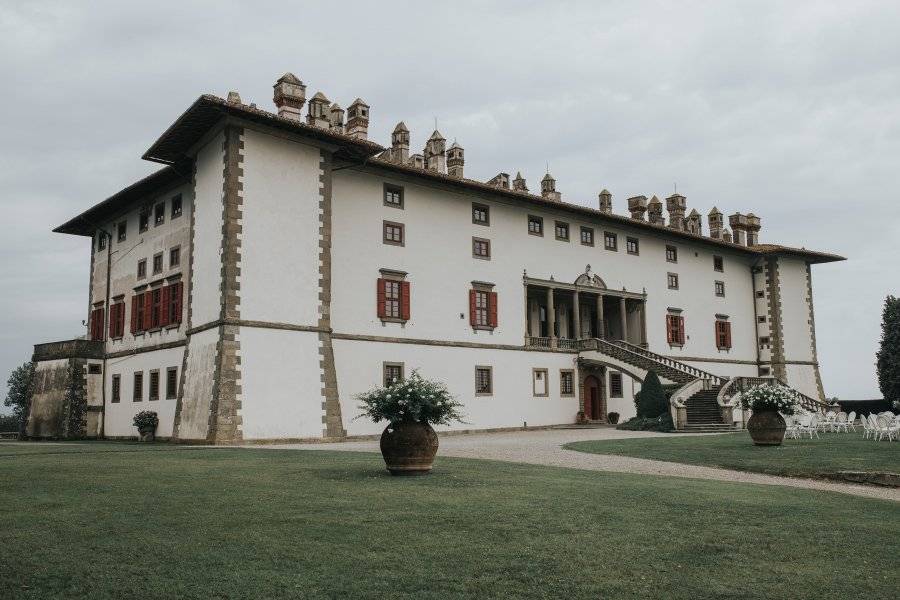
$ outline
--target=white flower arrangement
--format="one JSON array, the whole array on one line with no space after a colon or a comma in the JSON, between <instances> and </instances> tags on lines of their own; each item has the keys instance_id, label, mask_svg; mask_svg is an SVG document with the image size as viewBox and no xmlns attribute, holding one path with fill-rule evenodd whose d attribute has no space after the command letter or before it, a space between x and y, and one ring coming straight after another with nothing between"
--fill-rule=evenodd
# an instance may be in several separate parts
<instances>
[{"instance_id":1,"label":"white flower arrangement","mask_svg":"<svg viewBox=\"0 0 900 600\"><path fill-rule=\"evenodd\" d=\"M366 416L376 422L386 420L392 423L407 422L418 422L434 424L448 424L454 421L462 422L460 409L463 405L456 401L443 383L427 380L421 377L417 371L413 371L409 378L395 382L387 387L379 387L357 396L361 403L359 407L363 413L355 418Z\"/></svg>"},{"instance_id":2,"label":"white flower arrangement","mask_svg":"<svg viewBox=\"0 0 900 600\"><path fill-rule=\"evenodd\" d=\"M797 411L798 397L795 391L785 386L776 384L777 385L764 385L756 386L741 394L740 399L742 408L756 411L767 410L775 410L786 415L792 415Z\"/></svg>"}]
</instances>

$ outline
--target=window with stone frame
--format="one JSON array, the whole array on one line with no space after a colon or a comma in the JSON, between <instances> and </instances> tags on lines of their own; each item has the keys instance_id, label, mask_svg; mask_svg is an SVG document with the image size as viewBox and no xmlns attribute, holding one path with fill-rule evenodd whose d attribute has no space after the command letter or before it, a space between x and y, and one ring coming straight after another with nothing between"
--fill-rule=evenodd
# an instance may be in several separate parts
<instances>
[{"instance_id":1,"label":"window with stone frame","mask_svg":"<svg viewBox=\"0 0 900 600\"><path fill-rule=\"evenodd\" d=\"M180 264L180 245L170 249L169 254L169 267L172 268L178 267Z\"/></svg>"},{"instance_id":2,"label":"window with stone frame","mask_svg":"<svg viewBox=\"0 0 900 600\"><path fill-rule=\"evenodd\" d=\"M722 281L715 281L714 285L715 295L718 297L725 297L725 283Z\"/></svg>"},{"instance_id":3,"label":"window with stone frame","mask_svg":"<svg viewBox=\"0 0 900 600\"><path fill-rule=\"evenodd\" d=\"M104 231L99 231L97 239L97 251L101 251L106 249L106 235Z\"/></svg>"},{"instance_id":4,"label":"window with stone frame","mask_svg":"<svg viewBox=\"0 0 900 600\"><path fill-rule=\"evenodd\" d=\"M574 371L572 370L562 369L564 370L560 370L560 394L563 396L572 396L575 394L574 377Z\"/></svg>"},{"instance_id":5,"label":"window with stone frame","mask_svg":"<svg viewBox=\"0 0 900 600\"><path fill-rule=\"evenodd\" d=\"M623 377L621 373L617 372L610 372L609 376L610 388L610 398L623 398Z\"/></svg>"},{"instance_id":6,"label":"window with stone frame","mask_svg":"<svg viewBox=\"0 0 900 600\"><path fill-rule=\"evenodd\" d=\"M162 307L162 287L157 287L150 292L151 296L150 323L150 329L161 327Z\"/></svg>"},{"instance_id":7,"label":"window with stone frame","mask_svg":"<svg viewBox=\"0 0 900 600\"><path fill-rule=\"evenodd\" d=\"M469 292L470 325L475 329L492 329L498 326L498 297L496 292L492 291L493 285L480 282L473 282L473 288Z\"/></svg>"},{"instance_id":8,"label":"window with stone frame","mask_svg":"<svg viewBox=\"0 0 900 600\"><path fill-rule=\"evenodd\" d=\"M154 210L154 225L159 226L165 222L165 202L160 202L155 205Z\"/></svg>"},{"instance_id":9,"label":"window with stone frame","mask_svg":"<svg viewBox=\"0 0 900 600\"><path fill-rule=\"evenodd\" d=\"M630 237L630 236L626 238L626 249L628 254L633 255L639 255L639 239L635 237Z\"/></svg>"},{"instance_id":10,"label":"window with stone frame","mask_svg":"<svg viewBox=\"0 0 900 600\"><path fill-rule=\"evenodd\" d=\"M569 225L567 222L557 221L555 223L555 236L557 240L564 241L569 241Z\"/></svg>"},{"instance_id":11,"label":"window with stone frame","mask_svg":"<svg viewBox=\"0 0 900 600\"><path fill-rule=\"evenodd\" d=\"M492 395L493 390L492 383L492 367L488 366L476 366L475 371L475 392L476 396L487 396Z\"/></svg>"},{"instance_id":12,"label":"window with stone frame","mask_svg":"<svg viewBox=\"0 0 900 600\"><path fill-rule=\"evenodd\" d=\"M155 401L159 400L160 382L160 371L155 369L150 371L149 376L149 386L148 401Z\"/></svg>"},{"instance_id":13,"label":"window with stone frame","mask_svg":"<svg viewBox=\"0 0 900 600\"><path fill-rule=\"evenodd\" d=\"M404 376L404 367L403 363L384 362L383 365L383 387L388 387L403 380Z\"/></svg>"},{"instance_id":14,"label":"window with stone frame","mask_svg":"<svg viewBox=\"0 0 900 600\"><path fill-rule=\"evenodd\" d=\"M717 319L715 322L715 327L716 345L719 350L728 350L732 348L731 333L731 324L729 321L722 319Z\"/></svg>"},{"instance_id":15,"label":"window with stone frame","mask_svg":"<svg viewBox=\"0 0 900 600\"><path fill-rule=\"evenodd\" d=\"M487 205L476 203L472 203L472 223L482 225L489 226L490 222L490 210Z\"/></svg>"},{"instance_id":16,"label":"window with stone frame","mask_svg":"<svg viewBox=\"0 0 900 600\"><path fill-rule=\"evenodd\" d=\"M133 375L133 402L141 402L143 394L143 371L136 371Z\"/></svg>"},{"instance_id":17,"label":"window with stone frame","mask_svg":"<svg viewBox=\"0 0 900 600\"><path fill-rule=\"evenodd\" d=\"M765 297L765 293L764 290L757 290L756 293L756 297L759 298L763 298Z\"/></svg>"},{"instance_id":18,"label":"window with stone frame","mask_svg":"<svg viewBox=\"0 0 900 600\"><path fill-rule=\"evenodd\" d=\"M178 194L171 199L171 218L174 219L180 217L182 213L182 205L183 203L181 194Z\"/></svg>"},{"instance_id":19,"label":"window with stone frame","mask_svg":"<svg viewBox=\"0 0 900 600\"><path fill-rule=\"evenodd\" d=\"M764 315L760 315L759 317L758 315L758 322L761 323L766 323L767 319L768 318Z\"/></svg>"},{"instance_id":20,"label":"window with stone frame","mask_svg":"<svg viewBox=\"0 0 900 600\"><path fill-rule=\"evenodd\" d=\"M383 193L383 202L385 206L391 206L389 207L404 209L404 191L403 187L391 184L384 184Z\"/></svg>"},{"instance_id":21,"label":"window with stone frame","mask_svg":"<svg viewBox=\"0 0 900 600\"><path fill-rule=\"evenodd\" d=\"M153 255L153 273L154 275L162 273L163 269L163 255L161 252Z\"/></svg>"},{"instance_id":22,"label":"window with stone frame","mask_svg":"<svg viewBox=\"0 0 900 600\"><path fill-rule=\"evenodd\" d=\"M137 279L146 278L147 259L140 259L137 264Z\"/></svg>"},{"instance_id":23,"label":"window with stone frame","mask_svg":"<svg viewBox=\"0 0 900 600\"><path fill-rule=\"evenodd\" d=\"M383 221L383 243L389 245L404 246L404 225L400 223L387 221Z\"/></svg>"},{"instance_id":24,"label":"window with stone frame","mask_svg":"<svg viewBox=\"0 0 900 600\"><path fill-rule=\"evenodd\" d=\"M672 346L682 346L685 342L685 334L684 317L679 314L666 314L667 343Z\"/></svg>"},{"instance_id":25,"label":"window with stone frame","mask_svg":"<svg viewBox=\"0 0 900 600\"><path fill-rule=\"evenodd\" d=\"M768 348L771 344L771 342L770 337L766 336L761 336L759 339L759 344L761 348Z\"/></svg>"},{"instance_id":26,"label":"window with stone frame","mask_svg":"<svg viewBox=\"0 0 900 600\"><path fill-rule=\"evenodd\" d=\"M590 227L581 226L580 230L581 244L588 246L594 246L594 229Z\"/></svg>"},{"instance_id":27,"label":"window with stone frame","mask_svg":"<svg viewBox=\"0 0 900 600\"><path fill-rule=\"evenodd\" d=\"M150 216L149 209L143 207L139 212L139 233L143 233L149 229L149 220Z\"/></svg>"},{"instance_id":28,"label":"window with stone frame","mask_svg":"<svg viewBox=\"0 0 900 600\"><path fill-rule=\"evenodd\" d=\"M405 273L396 271L381 269L382 277L377 280L377 307L378 317L383 321L404 322L410 318L410 284L405 279Z\"/></svg>"},{"instance_id":29,"label":"window with stone frame","mask_svg":"<svg viewBox=\"0 0 900 600\"><path fill-rule=\"evenodd\" d=\"M110 338L117 339L124 337L125 305L124 300L119 300L111 304L110 312L109 331Z\"/></svg>"},{"instance_id":30,"label":"window with stone frame","mask_svg":"<svg viewBox=\"0 0 900 600\"><path fill-rule=\"evenodd\" d=\"M122 221L117 224L117 242L120 243L126 241L127 233L127 221Z\"/></svg>"},{"instance_id":31,"label":"window with stone frame","mask_svg":"<svg viewBox=\"0 0 900 600\"><path fill-rule=\"evenodd\" d=\"M528 217L528 232L530 235L543 236L543 218L538 216L530 215Z\"/></svg>"},{"instance_id":32,"label":"window with stone frame","mask_svg":"<svg viewBox=\"0 0 900 600\"><path fill-rule=\"evenodd\" d=\"M491 255L490 240L472 237L472 254L474 258L483 259L490 259Z\"/></svg>"},{"instance_id":33,"label":"window with stone frame","mask_svg":"<svg viewBox=\"0 0 900 600\"><path fill-rule=\"evenodd\" d=\"M178 377L178 367L169 367L166 371L166 399L177 399Z\"/></svg>"},{"instance_id":34,"label":"window with stone frame","mask_svg":"<svg viewBox=\"0 0 900 600\"><path fill-rule=\"evenodd\" d=\"M121 374L114 374L112 377L111 403L119 403L121 400Z\"/></svg>"},{"instance_id":35,"label":"window with stone frame","mask_svg":"<svg viewBox=\"0 0 900 600\"><path fill-rule=\"evenodd\" d=\"M669 272L667 275L667 281L668 289L675 290L679 290L679 279L678 274Z\"/></svg>"},{"instance_id":36,"label":"window with stone frame","mask_svg":"<svg viewBox=\"0 0 900 600\"><path fill-rule=\"evenodd\" d=\"M617 240L617 234L613 232L605 231L604 234L604 246L606 250L617 251L618 247Z\"/></svg>"},{"instance_id":37,"label":"window with stone frame","mask_svg":"<svg viewBox=\"0 0 900 600\"><path fill-rule=\"evenodd\" d=\"M665 252L666 259L668 262L677 263L678 257L678 252L676 247L671 245L666 245Z\"/></svg>"},{"instance_id":38,"label":"window with stone frame","mask_svg":"<svg viewBox=\"0 0 900 600\"><path fill-rule=\"evenodd\" d=\"M713 260L714 271L720 272L724 272L724 262L722 256L714 255Z\"/></svg>"}]
</instances>

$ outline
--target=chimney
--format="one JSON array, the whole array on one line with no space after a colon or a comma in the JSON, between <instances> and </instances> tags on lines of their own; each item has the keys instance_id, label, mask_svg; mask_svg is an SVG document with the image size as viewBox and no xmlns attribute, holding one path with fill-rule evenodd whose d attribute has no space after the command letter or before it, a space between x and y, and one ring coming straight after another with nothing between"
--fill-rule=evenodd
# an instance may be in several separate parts
<instances>
[{"instance_id":1,"label":"chimney","mask_svg":"<svg viewBox=\"0 0 900 600\"><path fill-rule=\"evenodd\" d=\"M527 193L529 191L527 187L525 178L523 178L520 172L517 172L516 178L512 181L512 188L514 191L525 192Z\"/></svg>"},{"instance_id":2,"label":"chimney","mask_svg":"<svg viewBox=\"0 0 900 600\"><path fill-rule=\"evenodd\" d=\"M546 199L556 202L561 202L561 193L556 190L556 181L548 172L541 181L541 195Z\"/></svg>"},{"instance_id":3,"label":"chimney","mask_svg":"<svg viewBox=\"0 0 900 600\"><path fill-rule=\"evenodd\" d=\"M242 103L240 95L237 91L228 91L226 102L233 104L240 104Z\"/></svg>"},{"instance_id":4,"label":"chimney","mask_svg":"<svg viewBox=\"0 0 900 600\"><path fill-rule=\"evenodd\" d=\"M648 202L646 196L640 195L628 199L628 209L631 214L631 218L636 220L643 221L645 220L645 214L648 209Z\"/></svg>"},{"instance_id":5,"label":"chimney","mask_svg":"<svg viewBox=\"0 0 900 600\"><path fill-rule=\"evenodd\" d=\"M416 168L423 169L425 168L425 162L424 155L419 153L409 156L406 162L408 165Z\"/></svg>"},{"instance_id":6,"label":"chimney","mask_svg":"<svg viewBox=\"0 0 900 600\"><path fill-rule=\"evenodd\" d=\"M608 214L612 213L612 195L608 190L604 189L599 193L599 210L603 212Z\"/></svg>"},{"instance_id":7,"label":"chimney","mask_svg":"<svg viewBox=\"0 0 900 600\"><path fill-rule=\"evenodd\" d=\"M686 198L676 193L666 199L666 207L669 214L669 227L681 231L685 231L685 220Z\"/></svg>"},{"instance_id":8,"label":"chimney","mask_svg":"<svg viewBox=\"0 0 900 600\"><path fill-rule=\"evenodd\" d=\"M392 162L406 164L409 159L409 145L410 133L404 122L400 121L395 127L392 133L391 140L391 149L390 154Z\"/></svg>"},{"instance_id":9,"label":"chimney","mask_svg":"<svg viewBox=\"0 0 900 600\"><path fill-rule=\"evenodd\" d=\"M285 73L273 86L274 90L273 99L277 109L277 113L279 117L285 118L297 121L301 121L301 112L305 102L305 94L306 86L295 76L291 73Z\"/></svg>"},{"instance_id":10,"label":"chimney","mask_svg":"<svg viewBox=\"0 0 900 600\"><path fill-rule=\"evenodd\" d=\"M687 231L695 235L702 235L702 221L700 213L696 209L692 209L686 221L686 225Z\"/></svg>"},{"instance_id":11,"label":"chimney","mask_svg":"<svg viewBox=\"0 0 900 600\"><path fill-rule=\"evenodd\" d=\"M505 189L509 189L510 185L509 175L506 173L499 173L488 181L488 185Z\"/></svg>"},{"instance_id":12,"label":"chimney","mask_svg":"<svg viewBox=\"0 0 900 600\"><path fill-rule=\"evenodd\" d=\"M709 236L714 239L722 239L723 236L724 222L722 213L715 207L713 207L708 214Z\"/></svg>"},{"instance_id":13,"label":"chimney","mask_svg":"<svg viewBox=\"0 0 900 600\"><path fill-rule=\"evenodd\" d=\"M362 100L358 98L348 107L347 118L348 116L346 133L352 137L363 140L367 139L367 131L369 123L369 106Z\"/></svg>"},{"instance_id":14,"label":"chimney","mask_svg":"<svg viewBox=\"0 0 900 600\"><path fill-rule=\"evenodd\" d=\"M759 232L761 228L761 219L751 212L747 216L748 225L747 242L747 246L756 246L759 242Z\"/></svg>"},{"instance_id":15,"label":"chimney","mask_svg":"<svg viewBox=\"0 0 900 600\"><path fill-rule=\"evenodd\" d=\"M723 241L730 243L733 243L732 235L728 230L726 227L723 231L722 237Z\"/></svg>"},{"instance_id":16,"label":"chimney","mask_svg":"<svg viewBox=\"0 0 900 600\"><path fill-rule=\"evenodd\" d=\"M447 171L445 144L446 140L436 129L426 143L424 153L426 169L440 173L446 173Z\"/></svg>"},{"instance_id":17,"label":"chimney","mask_svg":"<svg viewBox=\"0 0 900 600\"><path fill-rule=\"evenodd\" d=\"M650 200L648 204L648 212L649 222L652 224L665 225L665 220L664 222L662 203L655 194Z\"/></svg>"},{"instance_id":18,"label":"chimney","mask_svg":"<svg viewBox=\"0 0 900 600\"><path fill-rule=\"evenodd\" d=\"M335 132L340 133L344 133L344 118L345 112L337 103L333 103L330 107L329 112L330 129Z\"/></svg>"},{"instance_id":19,"label":"chimney","mask_svg":"<svg viewBox=\"0 0 900 600\"><path fill-rule=\"evenodd\" d=\"M449 176L457 178L464 178L464 149L455 142L454 142L448 150L447 163L447 172Z\"/></svg>"},{"instance_id":20,"label":"chimney","mask_svg":"<svg viewBox=\"0 0 900 600\"><path fill-rule=\"evenodd\" d=\"M746 245L747 240L746 235L748 227L748 223L747 216L740 213L735 213L729 216L729 223L733 232L733 242L740 245Z\"/></svg>"},{"instance_id":21,"label":"chimney","mask_svg":"<svg viewBox=\"0 0 900 600\"><path fill-rule=\"evenodd\" d=\"M317 92L309 101L308 109L307 124L313 126L325 129L330 129L329 108L330 102L324 94Z\"/></svg>"}]
</instances>

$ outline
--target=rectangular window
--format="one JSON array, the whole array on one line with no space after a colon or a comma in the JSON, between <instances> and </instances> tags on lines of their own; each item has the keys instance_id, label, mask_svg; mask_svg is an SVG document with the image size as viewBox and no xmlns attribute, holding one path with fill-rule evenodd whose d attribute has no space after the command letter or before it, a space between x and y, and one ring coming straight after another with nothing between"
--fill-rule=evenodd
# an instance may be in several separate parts
<instances>
[{"instance_id":1,"label":"rectangular window","mask_svg":"<svg viewBox=\"0 0 900 600\"><path fill-rule=\"evenodd\" d=\"M565 222L557 221L555 223L555 236L557 240L564 241L569 241L569 224Z\"/></svg>"},{"instance_id":2,"label":"rectangular window","mask_svg":"<svg viewBox=\"0 0 900 600\"><path fill-rule=\"evenodd\" d=\"M150 401L154 401L159 400L160 374L158 370L151 370L149 380L149 391L148 398Z\"/></svg>"},{"instance_id":3,"label":"rectangular window","mask_svg":"<svg viewBox=\"0 0 900 600\"><path fill-rule=\"evenodd\" d=\"M469 291L470 317L470 324L473 328L480 329L494 329L497 325L497 293L487 289L473 289Z\"/></svg>"},{"instance_id":4,"label":"rectangular window","mask_svg":"<svg viewBox=\"0 0 900 600\"><path fill-rule=\"evenodd\" d=\"M582 226L580 229L581 243L583 245L590 246L594 246L594 229L589 227Z\"/></svg>"},{"instance_id":5,"label":"rectangular window","mask_svg":"<svg viewBox=\"0 0 900 600\"><path fill-rule=\"evenodd\" d=\"M115 373L112 377L111 403L119 403L121 400L121 375Z\"/></svg>"},{"instance_id":6,"label":"rectangular window","mask_svg":"<svg viewBox=\"0 0 900 600\"><path fill-rule=\"evenodd\" d=\"M171 218L174 219L181 216L182 212L182 195L178 194L171 199Z\"/></svg>"},{"instance_id":7,"label":"rectangular window","mask_svg":"<svg viewBox=\"0 0 900 600\"><path fill-rule=\"evenodd\" d=\"M404 246L404 225L400 223L385 221L383 221L383 243L389 245Z\"/></svg>"},{"instance_id":8,"label":"rectangular window","mask_svg":"<svg viewBox=\"0 0 900 600\"><path fill-rule=\"evenodd\" d=\"M528 232L530 235L543 236L543 218L538 216L528 215Z\"/></svg>"},{"instance_id":9,"label":"rectangular window","mask_svg":"<svg viewBox=\"0 0 900 600\"><path fill-rule=\"evenodd\" d=\"M489 226L489 208L487 205L472 203L472 220L473 224L485 225Z\"/></svg>"},{"instance_id":10,"label":"rectangular window","mask_svg":"<svg viewBox=\"0 0 900 600\"><path fill-rule=\"evenodd\" d=\"M101 374L101 365L96 363L93 363L88 365L88 374Z\"/></svg>"},{"instance_id":11,"label":"rectangular window","mask_svg":"<svg viewBox=\"0 0 900 600\"><path fill-rule=\"evenodd\" d=\"M163 269L163 253L159 253L153 256L153 273L154 275L162 273Z\"/></svg>"},{"instance_id":12,"label":"rectangular window","mask_svg":"<svg viewBox=\"0 0 900 600\"><path fill-rule=\"evenodd\" d=\"M169 285L168 306L164 308L167 310L167 324L177 324L182 322L182 302L183 282L179 281Z\"/></svg>"},{"instance_id":13,"label":"rectangular window","mask_svg":"<svg viewBox=\"0 0 900 600\"><path fill-rule=\"evenodd\" d=\"M180 245L170 249L169 256L169 264L170 268L174 268L180 266Z\"/></svg>"},{"instance_id":14,"label":"rectangular window","mask_svg":"<svg viewBox=\"0 0 900 600\"><path fill-rule=\"evenodd\" d=\"M124 333L125 305L123 301L119 301L112 304L110 310L109 336L114 339L123 337Z\"/></svg>"},{"instance_id":15,"label":"rectangular window","mask_svg":"<svg viewBox=\"0 0 900 600\"><path fill-rule=\"evenodd\" d=\"M560 370L560 392L562 396L574 396L574 371L570 370Z\"/></svg>"},{"instance_id":16,"label":"rectangular window","mask_svg":"<svg viewBox=\"0 0 900 600\"><path fill-rule=\"evenodd\" d=\"M177 395L178 379L177 374L178 370L177 367L168 367L166 373L166 399L176 399Z\"/></svg>"},{"instance_id":17,"label":"rectangular window","mask_svg":"<svg viewBox=\"0 0 900 600\"><path fill-rule=\"evenodd\" d=\"M99 231L97 239L97 250L100 251L104 250L106 247L106 235L103 231Z\"/></svg>"},{"instance_id":18,"label":"rectangular window","mask_svg":"<svg viewBox=\"0 0 900 600\"><path fill-rule=\"evenodd\" d=\"M767 317L763 315L758 317L758 322L761 323L766 323Z\"/></svg>"},{"instance_id":19,"label":"rectangular window","mask_svg":"<svg viewBox=\"0 0 900 600\"><path fill-rule=\"evenodd\" d=\"M134 372L133 381L133 402L142 402L143 384L143 372L139 371Z\"/></svg>"},{"instance_id":20,"label":"rectangular window","mask_svg":"<svg viewBox=\"0 0 900 600\"><path fill-rule=\"evenodd\" d=\"M379 319L386 320L407 321L410 317L410 284L402 279L403 274L391 275L390 277L378 278L377 283L377 311Z\"/></svg>"},{"instance_id":21,"label":"rectangular window","mask_svg":"<svg viewBox=\"0 0 900 600\"><path fill-rule=\"evenodd\" d=\"M756 297L759 298L763 298L765 297L765 293L764 290L760 290L756 291Z\"/></svg>"},{"instance_id":22,"label":"rectangular window","mask_svg":"<svg viewBox=\"0 0 900 600\"><path fill-rule=\"evenodd\" d=\"M606 250L617 251L617 234L615 233L606 231L604 234L604 246Z\"/></svg>"},{"instance_id":23,"label":"rectangular window","mask_svg":"<svg viewBox=\"0 0 900 600\"><path fill-rule=\"evenodd\" d=\"M759 367L759 375L762 377L766 377L770 376L771 371L769 367Z\"/></svg>"},{"instance_id":24,"label":"rectangular window","mask_svg":"<svg viewBox=\"0 0 900 600\"><path fill-rule=\"evenodd\" d=\"M679 283L678 274L669 272L667 276L668 289L676 290L679 289Z\"/></svg>"},{"instance_id":25,"label":"rectangular window","mask_svg":"<svg viewBox=\"0 0 900 600\"><path fill-rule=\"evenodd\" d=\"M639 242L638 238L632 237L626 237L626 245L627 253L633 255L639 255Z\"/></svg>"},{"instance_id":26,"label":"rectangular window","mask_svg":"<svg viewBox=\"0 0 900 600\"><path fill-rule=\"evenodd\" d=\"M713 260L714 270L718 272L724 272L724 264L722 256L713 256Z\"/></svg>"},{"instance_id":27,"label":"rectangular window","mask_svg":"<svg viewBox=\"0 0 900 600\"><path fill-rule=\"evenodd\" d=\"M404 191L402 187L389 184L384 184L383 192L384 194L383 201L385 206L388 206L401 209L404 208Z\"/></svg>"},{"instance_id":28,"label":"rectangular window","mask_svg":"<svg viewBox=\"0 0 900 600\"><path fill-rule=\"evenodd\" d=\"M474 258L485 259L490 259L490 240L479 238L472 238L472 254Z\"/></svg>"},{"instance_id":29,"label":"rectangular window","mask_svg":"<svg viewBox=\"0 0 900 600\"><path fill-rule=\"evenodd\" d=\"M724 282L720 281L715 281L715 285L714 287L715 291L715 295L719 297L725 297L725 286Z\"/></svg>"},{"instance_id":30,"label":"rectangular window","mask_svg":"<svg viewBox=\"0 0 900 600\"><path fill-rule=\"evenodd\" d=\"M488 366L476 366L475 371L475 396L487 396L492 394L492 367Z\"/></svg>"},{"instance_id":31,"label":"rectangular window","mask_svg":"<svg viewBox=\"0 0 900 600\"><path fill-rule=\"evenodd\" d=\"M147 264L147 259L140 259L137 264L137 279L146 278Z\"/></svg>"},{"instance_id":32,"label":"rectangular window","mask_svg":"<svg viewBox=\"0 0 900 600\"><path fill-rule=\"evenodd\" d=\"M149 226L149 209L144 208L139 211L139 233L142 233L148 230Z\"/></svg>"},{"instance_id":33,"label":"rectangular window","mask_svg":"<svg viewBox=\"0 0 900 600\"><path fill-rule=\"evenodd\" d=\"M731 325L729 321L718 319L715 323L716 344L719 350L726 350L732 348L731 337Z\"/></svg>"},{"instance_id":34,"label":"rectangular window","mask_svg":"<svg viewBox=\"0 0 900 600\"><path fill-rule=\"evenodd\" d=\"M610 382L610 398L623 398L623 378L621 373L617 372L610 372L609 380Z\"/></svg>"},{"instance_id":35,"label":"rectangular window","mask_svg":"<svg viewBox=\"0 0 900 600\"><path fill-rule=\"evenodd\" d=\"M400 318L401 286L399 281L386 280L385 283L385 316L392 318Z\"/></svg>"},{"instance_id":36,"label":"rectangular window","mask_svg":"<svg viewBox=\"0 0 900 600\"><path fill-rule=\"evenodd\" d=\"M154 210L154 225L159 226L165 222L165 202L162 202L155 205Z\"/></svg>"},{"instance_id":37,"label":"rectangular window","mask_svg":"<svg viewBox=\"0 0 900 600\"><path fill-rule=\"evenodd\" d=\"M123 221L118 223L117 228L117 242L121 243L122 242L126 241L127 229L127 222Z\"/></svg>"},{"instance_id":38,"label":"rectangular window","mask_svg":"<svg viewBox=\"0 0 900 600\"><path fill-rule=\"evenodd\" d=\"M161 325L162 305L162 288L155 288L150 292L151 296L150 323L150 328L156 328Z\"/></svg>"},{"instance_id":39,"label":"rectangular window","mask_svg":"<svg viewBox=\"0 0 900 600\"><path fill-rule=\"evenodd\" d=\"M667 262L677 263L677 257L678 253L676 247L671 245L666 245L665 254Z\"/></svg>"},{"instance_id":40,"label":"rectangular window","mask_svg":"<svg viewBox=\"0 0 900 600\"><path fill-rule=\"evenodd\" d=\"M685 341L685 336L684 319L681 315L671 314L666 315L667 341L670 345L683 345Z\"/></svg>"},{"instance_id":41,"label":"rectangular window","mask_svg":"<svg viewBox=\"0 0 900 600\"><path fill-rule=\"evenodd\" d=\"M761 348L768 348L770 345L770 339L768 336L764 336L759 338L759 343Z\"/></svg>"},{"instance_id":42,"label":"rectangular window","mask_svg":"<svg viewBox=\"0 0 900 600\"><path fill-rule=\"evenodd\" d=\"M104 340L104 308L102 307L92 309L90 316L89 331L91 340Z\"/></svg>"},{"instance_id":43,"label":"rectangular window","mask_svg":"<svg viewBox=\"0 0 900 600\"><path fill-rule=\"evenodd\" d=\"M549 395L548 378L548 373L547 369L539 369L535 368L533 371L533 396L540 397L545 397Z\"/></svg>"},{"instance_id":44,"label":"rectangular window","mask_svg":"<svg viewBox=\"0 0 900 600\"><path fill-rule=\"evenodd\" d=\"M403 380L403 363L393 363L385 362L383 365L383 386L388 387Z\"/></svg>"}]
</instances>

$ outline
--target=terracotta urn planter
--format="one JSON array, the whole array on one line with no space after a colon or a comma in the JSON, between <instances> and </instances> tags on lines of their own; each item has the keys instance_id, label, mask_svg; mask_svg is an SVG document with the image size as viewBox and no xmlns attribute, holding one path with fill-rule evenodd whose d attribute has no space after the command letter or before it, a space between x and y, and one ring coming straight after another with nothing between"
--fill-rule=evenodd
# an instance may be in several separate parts
<instances>
[{"instance_id":1,"label":"terracotta urn planter","mask_svg":"<svg viewBox=\"0 0 900 600\"><path fill-rule=\"evenodd\" d=\"M426 475L432 470L432 466L438 447L438 436L428 423L410 422L391 423L383 432L380 439L380 448L388 470L393 475Z\"/></svg>"},{"instance_id":2,"label":"terracotta urn planter","mask_svg":"<svg viewBox=\"0 0 900 600\"><path fill-rule=\"evenodd\" d=\"M153 442L155 439L155 428L143 428L139 430L139 440L142 442Z\"/></svg>"},{"instance_id":3,"label":"terracotta urn planter","mask_svg":"<svg viewBox=\"0 0 900 600\"><path fill-rule=\"evenodd\" d=\"M765 446L774 446L781 445L783 441L786 429L786 424L782 416L775 410L754 410L750 418L747 423L747 428L753 441L754 445Z\"/></svg>"}]
</instances>

